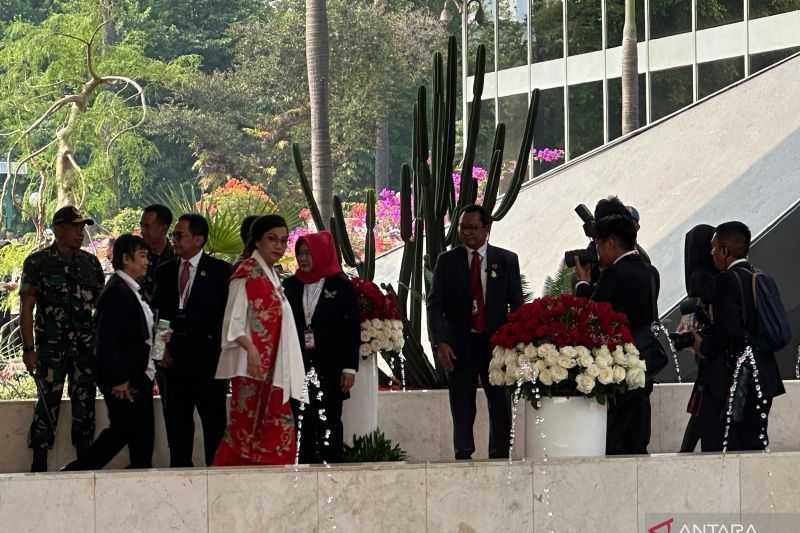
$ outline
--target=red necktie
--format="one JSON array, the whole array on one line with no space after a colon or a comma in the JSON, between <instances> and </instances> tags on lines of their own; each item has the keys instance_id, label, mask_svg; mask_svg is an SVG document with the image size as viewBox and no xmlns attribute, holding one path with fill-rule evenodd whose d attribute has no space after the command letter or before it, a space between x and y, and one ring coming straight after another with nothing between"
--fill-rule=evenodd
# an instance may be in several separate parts
<instances>
[{"instance_id":1,"label":"red necktie","mask_svg":"<svg viewBox=\"0 0 800 533\"><path fill-rule=\"evenodd\" d=\"M190 273L191 263L188 261L184 261L182 267L180 275L179 282L180 297L182 301L185 299L185 292L189 282L190 278Z\"/></svg>"},{"instance_id":2,"label":"red necktie","mask_svg":"<svg viewBox=\"0 0 800 533\"><path fill-rule=\"evenodd\" d=\"M472 330L477 333L483 333L486 327L485 306L481 276L481 256L477 251L473 251L470 269L470 285L472 297L472 318L471 322Z\"/></svg>"}]
</instances>

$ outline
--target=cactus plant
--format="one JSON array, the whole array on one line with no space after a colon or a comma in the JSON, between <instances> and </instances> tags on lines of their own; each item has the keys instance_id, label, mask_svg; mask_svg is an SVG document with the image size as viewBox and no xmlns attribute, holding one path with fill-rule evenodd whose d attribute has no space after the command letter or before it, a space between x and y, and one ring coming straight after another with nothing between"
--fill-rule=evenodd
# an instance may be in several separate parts
<instances>
[{"instance_id":1,"label":"cactus plant","mask_svg":"<svg viewBox=\"0 0 800 533\"><path fill-rule=\"evenodd\" d=\"M413 149L411 165L403 164L401 178L401 234L404 244L397 296L406 335L404 353L413 383L420 387L441 386L444 382L444 373L435 371L421 345L423 296L429 292L433 269L440 254L450 246L458 244L457 220L464 207L475 202L477 197L477 183L472 174L479 129L485 71L486 50L483 45L478 46L467 130L467 140L461 165L461 183L457 201L452 176L455 158L458 60L456 37L449 38L446 67L440 52L433 55L432 117L429 134L427 88L420 87L414 107ZM538 105L538 89L533 91L522 141L509 187L496 209L505 144L505 126L498 123L493 142L487 187L483 203L494 221L502 220L516 200L527 172ZM335 199L334 220L331 224L342 258L368 280L373 278L375 257L374 228L375 192L368 191L367 240L364 263L358 263L346 234L340 200ZM295 161L303 188L316 224L319 213L304 172L299 150L295 144ZM384 285L385 290L394 291L391 285Z\"/></svg>"}]
</instances>

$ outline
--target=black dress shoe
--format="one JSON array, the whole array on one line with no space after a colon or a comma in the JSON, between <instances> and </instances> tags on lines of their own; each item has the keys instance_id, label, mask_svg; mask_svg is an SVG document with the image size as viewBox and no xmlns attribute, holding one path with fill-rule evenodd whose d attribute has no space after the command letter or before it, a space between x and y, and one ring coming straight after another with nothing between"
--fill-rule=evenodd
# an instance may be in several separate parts
<instances>
[{"instance_id":1,"label":"black dress shoe","mask_svg":"<svg viewBox=\"0 0 800 533\"><path fill-rule=\"evenodd\" d=\"M63 467L58 471L81 471L86 469L80 460L74 460Z\"/></svg>"},{"instance_id":2,"label":"black dress shoe","mask_svg":"<svg viewBox=\"0 0 800 533\"><path fill-rule=\"evenodd\" d=\"M48 449L35 448L33 451L33 461L31 467L31 472L47 472L48 468L47 461Z\"/></svg>"}]
</instances>

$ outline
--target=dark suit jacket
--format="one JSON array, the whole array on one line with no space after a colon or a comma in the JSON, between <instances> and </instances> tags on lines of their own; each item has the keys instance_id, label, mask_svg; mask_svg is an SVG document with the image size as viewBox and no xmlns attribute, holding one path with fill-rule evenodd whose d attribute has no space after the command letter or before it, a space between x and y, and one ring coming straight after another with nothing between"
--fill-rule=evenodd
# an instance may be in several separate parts
<instances>
[{"instance_id":1,"label":"dark suit jacket","mask_svg":"<svg viewBox=\"0 0 800 533\"><path fill-rule=\"evenodd\" d=\"M107 282L98 300L96 314L96 342L95 347L98 369L98 381L101 388L105 389L128 382L139 382L144 378L149 359L150 347L147 342L151 334L148 330L141 306L135 294L122 278L115 274Z\"/></svg>"},{"instance_id":2,"label":"dark suit jacket","mask_svg":"<svg viewBox=\"0 0 800 533\"><path fill-rule=\"evenodd\" d=\"M178 376L200 378L214 378L221 349L221 333L228 292L228 284L231 273L231 264L203 253L184 310L179 312L179 293L178 282L180 258L175 258L161 265L156 274L156 290L153 301L153 307L158 310L159 319L169 320L173 333L168 347L173 361L171 367L167 371L167 376Z\"/></svg>"},{"instance_id":3,"label":"dark suit jacket","mask_svg":"<svg viewBox=\"0 0 800 533\"><path fill-rule=\"evenodd\" d=\"M741 263L726 271L721 272L717 280L712 301L713 325L707 330L701 345L701 352L705 358L703 377L710 393L721 398L727 398L729 385L732 378L735 358L741 354L747 343L747 337L754 338L758 328L758 323L752 286L753 267L748 263ZM785 392L773 351L755 350L756 363L763 392L769 397L777 396Z\"/></svg>"},{"instance_id":4,"label":"dark suit jacket","mask_svg":"<svg viewBox=\"0 0 800 533\"><path fill-rule=\"evenodd\" d=\"M283 282L285 293L291 305L307 371L313 365L319 374L325 376L337 383L344 367L358 371L360 339L360 326L359 311L355 293L349 280L344 275L327 277L324 283L323 290L311 320L311 327L314 333L316 349L310 350L305 349L304 334L306 328L303 301L304 283L294 276L290 277Z\"/></svg>"},{"instance_id":5,"label":"dark suit jacket","mask_svg":"<svg viewBox=\"0 0 800 533\"><path fill-rule=\"evenodd\" d=\"M467 346L471 328L472 312L472 303L467 252L466 247L457 247L440 255L435 266L432 286L427 302L429 337L434 347L441 343L447 343L452 347L456 355L467 353ZM490 337L506 322L507 314L521 306L523 302L523 297L518 257L512 252L491 245L487 247L485 266L487 270L486 283L486 332Z\"/></svg>"},{"instance_id":6,"label":"dark suit jacket","mask_svg":"<svg viewBox=\"0 0 800 533\"><path fill-rule=\"evenodd\" d=\"M657 269L644 261L639 254L623 257L616 263L603 270L596 285L592 286L584 283L579 284L575 290L577 296L589 298L595 301L610 303L615 311L623 313L628 317L632 334L650 326L655 319L653 301L657 300L660 287L660 278Z\"/></svg>"}]
</instances>

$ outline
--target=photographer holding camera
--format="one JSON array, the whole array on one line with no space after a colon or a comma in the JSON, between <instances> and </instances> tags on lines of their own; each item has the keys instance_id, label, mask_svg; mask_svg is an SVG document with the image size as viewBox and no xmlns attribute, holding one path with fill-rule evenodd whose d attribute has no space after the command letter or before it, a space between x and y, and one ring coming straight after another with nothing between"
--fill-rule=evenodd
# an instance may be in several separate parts
<instances>
[{"instance_id":1,"label":"photographer holding camera","mask_svg":"<svg viewBox=\"0 0 800 533\"><path fill-rule=\"evenodd\" d=\"M666 364L666 355L651 332L651 324L658 319L657 304L659 285L659 275L656 269L644 261L636 247L638 225L628 210L617 197L613 197L599 202L595 211L598 216L595 227L595 242L601 271L597 281L593 286L591 266L583 264L579 257L575 257L576 273L579 280L575 290L576 295L611 304L615 311L624 313L628 318L633 335L647 365L647 383L644 388L631 391L617 397L608 410L606 454L646 454L650 436L650 394L652 390L652 376Z\"/></svg>"},{"instance_id":2,"label":"photographer holding camera","mask_svg":"<svg viewBox=\"0 0 800 533\"><path fill-rule=\"evenodd\" d=\"M728 451L764 449L767 435L760 430L766 428L773 398L785 393L774 353L780 346L771 341L765 328L773 324L763 322L760 312L762 305L774 302L783 310L773 281L765 274L756 272L748 261L751 235L747 226L740 222L727 222L717 227L711 242L711 255L717 269L721 272L717 278L712 299L713 323L707 328L695 333L694 351L703 359L703 404L700 410L702 451L722 451L727 405L737 358L742 355L748 345L753 349L762 396L758 398L748 369L743 366L736 394L743 401L742 408L734 406L733 420L728 437ZM764 292L756 277L770 284L771 292Z\"/></svg>"}]
</instances>

